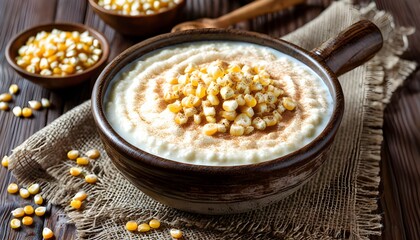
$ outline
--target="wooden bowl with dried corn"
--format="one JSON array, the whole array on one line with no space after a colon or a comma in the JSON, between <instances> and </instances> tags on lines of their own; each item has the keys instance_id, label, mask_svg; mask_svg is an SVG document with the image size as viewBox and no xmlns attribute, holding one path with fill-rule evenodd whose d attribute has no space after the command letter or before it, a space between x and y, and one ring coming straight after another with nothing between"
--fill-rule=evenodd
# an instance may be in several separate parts
<instances>
[{"instance_id":1,"label":"wooden bowl with dried corn","mask_svg":"<svg viewBox=\"0 0 420 240\"><path fill-rule=\"evenodd\" d=\"M58 89L78 85L100 71L105 65L109 55L109 44L104 36L95 30L85 25L73 23L52 23L33 27L18 34L10 40L6 48L6 57L8 62L19 75L37 84L49 89Z\"/></svg>"},{"instance_id":2,"label":"wooden bowl with dried corn","mask_svg":"<svg viewBox=\"0 0 420 240\"><path fill-rule=\"evenodd\" d=\"M103 21L122 34L130 36L150 36L157 33L169 32L172 26L176 25L185 6L185 0L163 0L145 1L135 0L131 1L127 0L89 0L90 5Z\"/></svg>"},{"instance_id":3,"label":"wooden bowl with dried corn","mask_svg":"<svg viewBox=\"0 0 420 240\"><path fill-rule=\"evenodd\" d=\"M337 76L350 70L372 57L382 47L382 36L378 28L370 21L361 21L312 51L305 50L290 43L261 34L229 29L200 29L161 35L142 42L128 49L117 57L103 70L94 87L92 95L92 111L101 139L110 158L123 175L146 194L166 205L189 212L209 214L228 214L254 210L278 201L297 190L320 170L326 159L344 113L344 96Z\"/></svg>"}]
</instances>

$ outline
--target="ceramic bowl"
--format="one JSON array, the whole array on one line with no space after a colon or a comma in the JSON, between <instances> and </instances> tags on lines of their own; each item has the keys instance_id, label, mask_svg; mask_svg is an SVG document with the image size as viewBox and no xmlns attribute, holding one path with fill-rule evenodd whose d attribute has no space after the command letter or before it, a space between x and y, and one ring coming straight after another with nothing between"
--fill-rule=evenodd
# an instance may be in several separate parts
<instances>
[{"instance_id":1,"label":"ceramic bowl","mask_svg":"<svg viewBox=\"0 0 420 240\"><path fill-rule=\"evenodd\" d=\"M56 89L69 87L77 85L88 79L95 74L100 72L105 65L109 55L109 44L106 38L100 33L88 26L74 23L52 23L50 24L35 26L24 31L18 34L10 40L6 48L5 54L8 62L17 73L24 78L31 81L36 84L49 89ZM65 31L77 31L81 33L87 31L96 39L99 40L102 51L102 54L99 60L91 67L80 73L77 73L65 76L47 76L28 72L17 64L15 60L18 55L19 48L24 45L29 38L42 31L50 32L54 29L57 29Z\"/></svg>"},{"instance_id":2,"label":"ceramic bowl","mask_svg":"<svg viewBox=\"0 0 420 240\"><path fill-rule=\"evenodd\" d=\"M95 12L104 22L116 30L124 35L133 36L150 36L157 33L169 32L171 27L177 23L180 16L185 6L185 0L180 1L180 3L176 4L173 8L169 8L161 12L153 14L147 15L124 15L112 10L108 10L104 8L98 4L98 0L89 0L89 3Z\"/></svg>"},{"instance_id":3,"label":"ceramic bowl","mask_svg":"<svg viewBox=\"0 0 420 240\"><path fill-rule=\"evenodd\" d=\"M359 65L374 55L382 47L382 36L378 28L370 22L364 21L358 23L313 51L307 51L290 43L261 34L236 30L208 29L194 30L161 35L142 42L125 51L111 62L100 75L94 87L92 98L93 115L102 141L109 156L121 173L144 193L164 204L184 211L207 214L226 214L243 212L256 209L278 201L295 191L316 174L325 162L328 151L332 144L342 118L344 109L344 97L337 76ZM113 78L122 71L124 67L151 51L181 43L201 41L199 40L232 41L248 42L275 49L292 57L307 65L325 82L334 101L333 113L325 129L313 141L296 151L276 159L254 164L231 166L206 166L181 163L158 157L133 146L116 133L106 118L104 98Z\"/></svg>"}]
</instances>

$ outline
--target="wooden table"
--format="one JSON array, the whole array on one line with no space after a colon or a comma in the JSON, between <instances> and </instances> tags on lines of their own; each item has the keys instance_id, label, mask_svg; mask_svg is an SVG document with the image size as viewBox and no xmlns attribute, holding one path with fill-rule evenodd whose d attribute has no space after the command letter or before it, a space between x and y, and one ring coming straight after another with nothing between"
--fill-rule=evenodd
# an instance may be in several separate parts
<instances>
[{"instance_id":1,"label":"wooden table","mask_svg":"<svg viewBox=\"0 0 420 240\"><path fill-rule=\"evenodd\" d=\"M14 147L67 111L89 98L94 80L74 88L63 91L50 91L29 82L18 76L6 62L4 50L7 43L13 35L34 25L59 21L84 23L104 33L112 45L110 59L113 59L118 53L142 39L128 39L115 32L96 16L85 0L0 0L0 92L6 92L11 83L17 83L22 89L14 103L21 106L33 99L49 98L54 105L52 109L35 112L35 117L31 119L21 119L14 117L11 112L0 112L0 156L9 155ZM394 95L391 102L386 109L384 129L383 158L381 169L382 178L380 203L384 218L383 239L420 239L420 95L420 70L416 71ZM51 213L43 220L37 218L33 227L26 227L19 231L9 230L10 210L30 202L6 193L7 184L16 181L5 168L0 168L0 239L40 239L43 226L52 228L58 239L75 239L75 226L66 223L67 219L63 211L56 207L49 206ZM299 6L293 9L257 18L251 21L239 23L236 27L265 33L279 37L301 26L316 17L332 0L315 0L319 6ZM216 17L226 13L246 3L248 1L202 0L188 0L185 16L185 20L203 17ZM393 0L376 0L378 7L392 12L398 24L404 26L411 25L420 29L420 5L418 0L397 1ZM420 31L409 38L410 49L404 58L420 61Z\"/></svg>"}]
</instances>

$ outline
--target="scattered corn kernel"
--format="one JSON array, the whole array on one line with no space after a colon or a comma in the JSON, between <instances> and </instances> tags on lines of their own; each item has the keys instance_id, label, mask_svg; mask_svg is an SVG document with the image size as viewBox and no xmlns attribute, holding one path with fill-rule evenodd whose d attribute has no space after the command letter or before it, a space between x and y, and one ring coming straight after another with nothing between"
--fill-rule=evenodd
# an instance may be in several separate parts
<instances>
[{"instance_id":1,"label":"scattered corn kernel","mask_svg":"<svg viewBox=\"0 0 420 240\"><path fill-rule=\"evenodd\" d=\"M78 157L76 160L77 165L88 165L89 163L89 159L85 157Z\"/></svg>"},{"instance_id":2,"label":"scattered corn kernel","mask_svg":"<svg viewBox=\"0 0 420 240\"><path fill-rule=\"evenodd\" d=\"M5 156L3 157L1 162L2 166L7 168L9 164L9 157L7 156Z\"/></svg>"},{"instance_id":3,"label":"scattered corn kernel","mask_svg":"<svg viewBox=\"0 0 420 240\"><path fill-rule=\"evenodd\" d=\"M43 216L46 212L46 207L38 207L34 210L35 214L35 215L39 216Z\"/></svg>"},{"instance_id":4,"label":"scattered corn kernel","mask_svg":"<svg viewBox=\"0 0 420 240\"><path fill-rule=\"evenodd\" d=\"M73 200L77 200L82 201L86 199L87 197L87 193L83 191L79 191L78 194L77 192L73 198Z\"/></svg>"},{"instance_id":5,"label":"scattered corn kernel","mask_svg":"<svg viewBox=\"0 0 420 240\"><path fill-rule=\"evenodd\" d=\"M30 100L32 101L28 101L28 103L31 108L35 110L38 110L42 108L42 106L41 102L34 100Z\"/></svg>"},{"instance_id":6,"label":"scattered corn kernel","mask_svg":"<svg viewBox=\"0 0 420 240\"><path fill-rule=\"evenodd\" d=\"M11 212L13 216L19 218L24 216L25 214L24 208L17 208L15 209Z\"/></svg>"},{"instance_id":7,"label":"scattered corn kernel","mask_svg":"<svg viewBox=\"0 0 420 240\"><path fill-rule=\"evenodd\" d=\"M10 225L12 229L17 229L21 227L21 221L18 219L13 219L10 221Z\"/></svg>"},{"instance_id":8,"label":"scattered corn kernel","mask_svg":"<svg viewBox=\"0 0 420 240\"><path fill-rule=\"evenodd\" d=\"M15 106L12 110L13 114L17 117L21 117L22 115L22 108L18 106Z\"/></svg>"},{"instance_id":9,"label":"scattered corn kernel","mask_svg":"<svg viewBox=\"0 0 420 240\"><path fill-rule=\"evenodd\" d=\"M38 205L42 205L43 203L43 199L41 195L40 194L36 194L34 197L34 203Z\"/></svg>"},{"instance_id":10,"label":"scattered corn kernel","mask_svg":"<svg viewBox=\"0 0 420 240\"><path fill-rule=\"evenodd\" d=\"M100 152L96 149L93 149L89 150L87 153L86 151L86 156L91 159L96 159L100 157Z\"/></svg>"},{"instance_id":11,"label":"scattered corn kernel","mask_svg":"<svg viewBox=\"0 0 420 240\"><path fill-rule=\"evenodd\" d=\"M245 128L243 126L235 124L231 124L233 125L230 128L230 134L234 136L242 136L244 134Z\"/></svg>"},{"instance_id":12,"label":"scattered corn kernel","mask_svg":"<svg viewBox=\"0 0 420 240\"><path fill-rule=\"evenodd\" d=\"M96 183L98 179L96 175L92 174L89 174L85 176L85 181L88 183L92 184Z\"/></svg>"},{"instance_id":13,"label":"scattered corn kernel","mask_svg":"<svg viewBox=\"0 0 420 240\"><path fill-rule=\"evenodd\" d=\"M28 187L28 190L30 194L34 195L38 193L39 193L40 189L40 185L36 183L31 185Z\"/></svg>"},{"instance_id":14,"label":"scattered corn kernel","mask_svg":"<svg viewBox=\"0 0 420 240\"><path fill-rule=\"evenodd\" d=\"M32 110L30 108L24 107L22 110L22 115L23 117L28 118L32 116Z\"/></svg>"},{"instance_id":15,"label":"scattered corn kernel","mask_svg":"<svg viewBox=\"0 0 420 240\"><path fill-rule=\"evenodd\" d=\"M218 128L217 124L213 123L208 123L203 126L203 133L208 136L214 135L218 130Z\"/></svg>"},{"instance_id":16,"label":"scattered corn kernel","mask_svg":"<svg viewBox=\"0 0 420 240\"><path fill-rule=\"evenodd\" d=\"M155 229L159 228L161 224L159 220L155 219L153 219L149 221L149 226L154 229Z\"/></svg>"},{"instance_id":17,"label":"scattered corn kernel","mask_svg":"<svg viewBox=\"0 0 420 240\"><path fill-rule=\"evenodd\" d=\"M71 160L74 160L78 158L79 156L79 151L77 150L71 150L67 153L67 157Z\"/></svg>"},{"instance_id":18,"label":"scattered corn kernel","mask_svg":"<svg viewBox=\"0 0 420 240\"><path fill-rule=\"evenodd\" d=\"M143 223L139 225L137 229L139 232L146 232L150 231L151 227L146 223Z\"/></svg>"},{"instance_id":19,"label":"scattered corn kernel","mask_svg":"<svg viewBox=\"0 0 420 240\"><path fill-rule=\"evenodd\" d=\"M127 229L125 230L132 231L132 232L138 230L137 227L138 229L138 224L134 221L128 221L126 224L125 228Z\"/></svg>"},{"instance_id":20,"label":"scattered corn kernel","mask_svg":"<svg viewBox=\"0 0 420 240\"><path fill-rule=\"evenodd\" d=\"M71 200L70 205L72 208L76 209L80 209L82 205L82 201L78 200L73 200L75 199Z\"/></svg>"},{"instance_id":21,"label":"scattered corn kernel","mask_svg":"<svg viewBox=\"0 0 420 240\"><path fill-rule=\"evenodd\" d=\"M4 111L8 111L9 110L9 106L8 103L4 102L0 102L0 110Z\"/></svg>"},{"instance_id":22,"label":"scattered corn kernel","mask_svg":"<svg viewBox=\"0 0 420 240\"><path fill-rule=\"evenodd\" d=\"M294 102L291 98L287 97L284 97L282 102L284 107L288 110L292 111L293 110L294 110L296 106L296 102Z\"/></svg>"},{"instance_id":23,"label":"scattered corn kernel","mask_svg":"<svg viewBox=\"0 0 420 240\"><path fill-rule=\"evenodd\" d=\"M17 193L19 190L19 188L17 184L15 183L10 183L8 186L7 191L8 193L13 194Z\"/></svg>"},{"instance_id":24,"label":"scattered corn kernel","mask_svg":"<svg viewBox=\"0 0 420 240\"><path fill-rule=\"evenodd\" d=\"M78 32L68 32L54 29L50 32L41 31L37 33L36 36L30 37L25 44L18 49L18 55L15 59L16 63L21 67L32 73L50 76L64 76L81 72L91 67L99 60L102 53L101 47L98 40L95 39L86 31L82 33Z\"/></svg>"},{"instance_id":25,"label":"scattered corn kernel","mask_svg":"<svg viewBox=\"0 0 420 240\"><path fill-rule=\"evenodd\" d=\"M19 191L20 196L23 198L28 198L30 195L29 191L27 189L23 188L22 187Z\"/></svg>"},{"instance_id":26,"label":"scattered corn kernel","mask_svg":"<svg viewBox=\"0 0 420 240\"><path fill-rule=\"evenodd\" d=\"M29 216L25 216L24 218L23 216L22 223L24 225L29 226L33 224L33 218Z\"/></svg>"},{"instance_id":27,"label":"scattered corn kernel","mask_svg":"<svg viewBox=\"0 0 420 240\"><path fill-rule=\"evenodd\" d=\"M10 102L13 98L11 94L7 93L3 93L1 94L0 95L0 102Z\"/></svg>"},{"instance_id":28,"label":"scattered corn kernel","mask_svg":"<svg viewBox=\"0 0 420 240\"><path fill-rule=\"evenodd\" d=\"M34 208L32 206L28 205L23 208L26 215L32 215L34 212Z\"/></svg>"},{"instance_id":29,"label":"scattered corn kernel","mask_svg":"<svg viewBox=\"0 0 420 240\"><path fill-rule=\"evenodd\" d=\"M51 105L49 100L45 98L43 98L42 97L41 102L42 107L47 108L51 107L49 106Z\"/></svg>"},{"instance_id":30,"label":"scattered corn kernel","mask_svg":"<svg viewBox=\"0 0 420 240\"><path fill-rule=\"evenodd\" d=\"M42 232L42 235L44 239L49 239L55 236L54 235L54 234L51 229L45 227Z\"/></svg>"},{"instance_id":31,"label":"scattered corn kernel","mask_svg":"<svg viewBox=\"0 0 420 240\"><path fill-rule=\"evenodd\" d=\"M14 95L18 93L19 92L19 88L17 84L13 84L11 85L10 85L9 89L9 93Z\"/></svg>"},{"instance_id":32,"label":"scattered corn kernel","mask_svg":"<svg viewBox=\"0 0 420 240\"><path fill-rule=\"evenodd\" d=\"M182 238L183 234L184 233L180 230L176 229L171 229L170 232L171 237L177 239L178 239Z\"/></svg>"},{"instance_id":33,"label":"scattered corn kernel","mask_svg":"<svg viewBox=\"0 0 420 240\"><path fill-rule=\"evenodd\" d=\"M69 172L71 172L69 173L73 176L79 176L81 174L82 170L81 168L75 167L71 167Z\"/></svg>"}]
</instances>

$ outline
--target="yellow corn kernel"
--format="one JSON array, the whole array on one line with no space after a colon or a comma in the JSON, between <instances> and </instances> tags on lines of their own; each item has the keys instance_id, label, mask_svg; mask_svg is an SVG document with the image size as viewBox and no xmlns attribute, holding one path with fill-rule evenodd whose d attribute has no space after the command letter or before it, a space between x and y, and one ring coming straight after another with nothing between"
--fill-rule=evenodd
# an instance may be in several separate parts
<instances>
[{"instance_id":1,"label":"yellow corn kernel","mask_svg":"<svg viewBox=\"0 0 420 240\"><path fill-rule=\"evenodd\" d=\"M199 84L198 85L195 92L196 96L200 98L204 98L206 95L206 88L203 86L205 85Z\"/></svg>"},{"instance_id":2,"label":"yellow corn kernel","mask_svg":"<svg viewBox=\"0 0 420 240\"><path fill-rule=\"evenodd\" d=\"M22 115L23 117L28 118L32 116L32 110L30 108L24 107L22 110Z\"/></svg>"},{"instance_id":3,"label":"yellow corn kernel","mask_svg":"<svg viewBox=\"0 0 420 240\"><path fill-rule=\"evenodd\" d=\"M236 125L244 126L244 127L252 125L251 124L251 118L247 115L244 113L239 114L235 119L234 122Z\"/></svg>"},{"instance_id":4,"label":"yellow corn kernel","mask_svg":"<svg viewBox=\"0 0 420 240\"><path fill-rule=\"evenodd\" d=\"M78 194L77 192L73 198L73 200L77 200L82 201L86 199L87 197L87 193L83 191L79 191Z\"/></svg>"},{"instance_id":5,"label":"yellow corn kernel","mask_svg":"<svg viewBox=\"0 0 420 240\"><path fill-rule=\"evenodd\" d=\"M146 223L143 223L139 225L137 229L139 232L146 232L150 231L151 227Z\"/></svg>"},{"instance_id":6,"label":"yellow corn kernel","mask_svg":"<svg viewBox=\"0 0 420 240\"><path fill-rule=\"evenodd\" d=\"M223 125L227 128L229 128L230 124L230 121L226 119L221 119L219 122L219 124Z\"/></svg>"},{"instance_id":7,"label":"yellow corn kernel","mask_svg":"<svg viewBox=\"0 0 420 240\"><path fill-rule=\"evenodd\" d=\"M168 104L168 107L167 105L168 110L174 113L177 113L181 111L182 110L182 106L180 101L178 100L177 99L174 103Z\"/></svg>"},{"instance_id":8,"label":"yellow corn kernel","mask_svg":"<svg viewBox=\"0 0 420 240\"><path fill-rule=\"evenodd\" d=\"M39 216L43 216L46 212L46 207L38 207L34 210L35 214L35 215Z\"/></svg>"},{"instance_id":9,"label":"yellow corn kernel","mask_svg":"<svg viewBox=\"0 0 420 240\"><path fill-rule=\"evenodd\" d=\"M213 95L209 95L208 94L207 99L211 104L212 105L214 106L219 105L220 102L217 96Z\"/></svg>"},{"instance_id":10,"label":"yellow corn kernel","mask_svg":"<svg viewBox=\"0 0 420 240\"><path fill-rule=\"evenodd\" d=\"M203 112L205 116L215 116L216 114L215 108L213 107L203 107Z\"/></svg>"},{"instance_id":11,"label":"yellow corn kernel","mask_svg":"<svg viewBox=\"0 0 420 240\"><path fill-rule=\"evenodd\" d=\"M266 101L266 96L265 94L261 92L256 92L254 96L257 101L257 103L265 103Z\"/></svg>"},{"instance_id":12,"label":"yellow corn kernel","mask_svg":"<svg viewBox=\"0 0 420 240\"><path fill-rule=\"evenodd\" d=\"M19 191L20 196L23 198L28 198L30 195L29 191L27 189L23 188L22 187Z\"/></svg>"},{"instance_id":13,"label":"yellow corn kernel","mask_svg":"<svg viewBox=\"0 0 420 240\"><path fill-rule=\"evenodd\" d=\"M269 104L273 104L277 103L278 99L277 98L274 94L275 93L269 92L265 94L266 100L267 103Z\"/></svg>"},{"instance_id":14,"label":"yellow corn kernel","mask_svg":"<svg viewBox=\"0 0 420 240\"><path fill-rule=\"evenodd\" d=\"M193 119L194 123L198 125L201 123L201 115L199 114L194 114Z\"/></svg>"},{"instance_id":15,"label":"yellow corn kernel","mask_svg":"<svg viewBox=\"0 0 420 240\"><path fill-rule=\"evenodd\" d=\"M170 229L170 234L172 238L178 239L182 238L183 234L184 233L180 230L176 229Z\"/></svg>"},{"instance_id":16,"label":"yellow corn kernel","mask_svg":"<svg viewBox=\"0 0 420 240\"><path fill-rule=\"evenodd\" d=\"M36 194L34 197L34 203L38 205L42 205L43 203L43 199L41 195L40 194Z\"/></svg>"},{"instance_id":17,"label":"yellow corn kernel","mask_svg":"<svg viewBox=\"0 0 420 240\"><path fill-rule=\"evenodd\" d=\"M243 126L235 124L232 124L230 128L230 134L234 136L242 136L244 134L245 128Z\"/></svg>"},{"instance_id":18,"label":"yellow corn kernel","mask_svg":"<svg viewBox=\"0 0 420 240\"><path fill-rule=\"evenodd\" d=\"M280 113L276 110L272 111L273 117L278 121L276 122L280 122L282 119L282 117Z\"/></svg>"},{"instance_id":19,"label":"yellow corn kernel","mask_svg":"<svg viewBox=\"0 0 420 240\"><path fill-rule=\"evenodd\" d=\"M268 107L266 103L260 103L256 105L255 108L255 109L258 114L262 114L268 112Z\"/></svg>"},{"instance_id":20,"label":"yellow corn kernel","mask_svg":"<svg viewBox=\"0 0 420 240\"><path fill-rule=\"evenodd\" d=\"M195 90L194 86L190 83L187 83L182 89L182 93L186 96L191 95L195 95Z\"/></svg>"},{"instance_id":21,"label":"yellow corn kernel","mask_svg":"<svg viewBox=\"0 0 420 240\"><path fill-rule=\"evenodd\" d=\"M96 159L100 157L100 152L96 149L92 149L86 152L86 156L91 159Z\"/></svg>"},{"instance_id":22,"label":"yellow corn kernel","mask_svg":"<svg viewBox=\"0 0 420 240\"><path fill-rule=\"evenodd\" d=\"M284 94L284 91L282 89L275 87L274 87L272 91L272 94L273 92L274 96L279 97L279 96Z\"/></svg>"},{"instance_id":23,"label":"yellow corn kernel","mask_svg":"<svg viewBox=\"0 0 420 240\"><path fill-rule=\"evenodd\" d=\"M255 107L257 103L257 101L252 95L248 94L247 93L244 97L246 105L250 107Z\"/></svg>"},{"instance_id":24,"label":"yellow corn kernel","mask_svg":"<svg viewBox=\"0 0 420 240\"><path fill-rule=\"evenodd\" d=\"M35 110L38 110L42 108L42 106L41 102L34 100L30 100L32 101L28 101L28 103L31 108Z\"/></svg>"},{"instance_id":25,"label":"yellow corn kernel","mask_svg":"<svg viewBox=\"0 0 420 240\"><path fill-rule=\"evenodd\" d=\"M92 174L89 174L85 176L85 181L88 183L92 184L96 183L98 179L96 175Z\"/></svg>"},{"instance_id":26,"label":"yellow corn kernel","mask_svg":"<svg viewBox=\"0 0 420 240\"><path fill-rule=\"evenodd\" d=\"M220 113L221 117L230 121L234 121L234 119L235 119L237 115L236 111L221 111Z\"/></svg>"},{"instance_id":27,"label":"yellow corn kernel","mask_svg":"<svg viewBox=\"0 0 420 240\"><path fill-rule=\"evenodd\" d=\"M231 64L228 68L228 72L231 72L236 73L241 71L241 67L237 64Z\"/></svg>"},{"instance_id":28,"label":"yellow corn kernel","mask_svg":"<svg viewBox=\"0 0 420 240\"><path fill-rule=\"evenodd\" d=\"M89 163L89 159L86 157L78 157L76 160L77 165L88 165Z\"/></svg>"},{"instance_id":29,"label":"yellow corn kernel","mask_svg":"<svg viewBox=\"0 0 420 240\"><path fill-rule=\"evenodd\" d=\"M243 94L238 94L235 98L235 99L239 106L241 106L245 105L246 102L245 101Z\"/></svg>"},{"instance_id":30,"label":"yellow corn kernel","mask_svg":"<svg viewBox=\"0 0 420 240\"><path fill-rule=\"evenodd\" d=\"M188 119L185 115L181 113L177 113L177 114L174 119L176 124L181 125L185 124L186 122L187 124Z\"/></svg>"},{"instance_id":31,"label":"yellow corn kernel","mask_svg":"<svg viewBox=\"0 0 420 240\"><path fill-rule=\"evenodd\" d=\"M47 108L49 108L51 105L50 101L48 99L44 98L42 98L41 101L42 107Z\"/></svg>"},{"instance_id":32,"label":"yellow corn kernel","mask_svg":"<svg viewBox=\"0 0 420 240\"><path fill-rule=\"evenodd\" d=\"M80 209L82 206L82 202L79 200L73 200L75 199L71 200L70 205L72 208L76 209Z\"/></svg>"},{"instance_id":33,"label":"yellow corn kernel","mask_svg":"<svg viewBox=\"0 0 420 240\"><path fill-rule=\"evenodd\" d=\"M23 216L22 223L24 225L29 226L33 224L33 218L29 216L25 216L24 218Z\"/></svg>"},{"instance_id":34,"label":"yellow corn kernel","mask_svg":"<svg viewBox=\"0 0 420 240\"><path fill-rule=\"evenodd\" d=\"M220 87L217 83L213 82L211 82L206 91L207 93L207 95L217 95L220 91Z\"/></svg>"},{"instance_id":35,"label":"yellow corn kernel","mask_svg":"<svg viewBox=\"0 0 420 240\"><path fill-rule=\"evenodd\" d=\"M285 108L290 111L294 110L295 109L297 105L296 102L289 97L285 97L282 99L282 103Z\"/></svg>"},{"instance_id":36,"label":"yellow corn kernel","mask_svg":"<svg viewBox=\"0 0 420 240\"><path fill-rule=\"evenodd\" d=\"M10 183L7 188L7 192L11 194L15 194L16 193L19 191L19 188L17 184L15 183Z\"/></svg>"},{"instance_id":37,"label":"yellow corn kernel","mask_svg":"<svg viewBox=\"0 0 420 240\"><path fill-rule=\"evenodd\" d=\"M68 159L73 160L77 159L78 158L80 153L79 152L78 150L70 150L67 154Z\"/></svg>"},{"instance_id":38,"label":"yellow corn kernel","mask_svg":"<svg viewBox=\"0 0 420 240\"><path fill-rule=\"evenodd\" d=\"M235 101L237 100L228 100L223 102L222 106L225 111L235 111L238 107L239 106L237 102Z\"/></svg>"},{"instance_id":39,"label":"yellow corn kernel","mask_svg":"<svg viewBox=\"0 0 420 240\"><path fill-rule=\"evenodd\" d=\"M217 126L217 132L225 133L227 131L227 127L223 124L218 123Z\"/></svg>"},{"instance_id":40,"label":"yellow corn kernel","mask_svg":"<svg viewBox=\"0 0 420 240\"><path fill-rule=\"evenodd\" d=\"M264 130L266 127L266 123L262 118L258 117L257 117L253 119L252 122L253 127L254 127L259 130Z\"/></svg>"},{"instance_id":41,"label":"yellow corn kernel","mask_svg":"<svg viewBox=\"0 0 420 240\"><path fill-rule=\"evenodd\" d=\"M79 176L81 174L82 170L81 168L75 167L71 167L69 171L72 176Z\"/></svg>"},{"instance_id":42,"label":"yellow corn kernel","mask_svg":"<svg viewBox=\"0 0 420 240\"><path fill-rule=\"evenodd\" d=\"M192 117L193 117L193 115L197 113L197 112L196 108L192 107L190 108L183 108L183 112L184 114L187 118Z\"/></svg>"},{"instance_id":43,"label":"yellow corn kernel","mask_svg":"<svg viewBox=\"0 0 420 240\"><path fill-rule=\"evenodd\" d=\"M208 136L212 136L213 135L218 131L218 127L217 124L213 123L208 123L203 126L203 133Z\"/></svg>"},{"instance_id":44,"label":"yellow corn kernel","mask_svg":"<svg viewBox=\"0 0 420 240\"><path fill-rule=\"evenodd\" d=\"M42 235L44 239L49 239L54 237L54 234L51 229L45 227L42 232Z\"/></svg>"},{"instance_id":45,"label":"yellow corn kernel","mask_svg":"<svg viewBox=\"0 0 420 240\"><path fill-rule=\"evenodd\" d=\"M153 219L149 221L149 226L154 229L158 229L159 228L161 224L159 220L155 219Z\"/></svg>"},{"instance_id":46,"label":"yellow corn kernel","mask_svg":"<svg viewBox=\"0 0 420 240\"><path fill-rule=\"evenodd\" d=\"M218 79L216 78L222 77L224 76L224 72L222 68L219 66L212 65L207 68L207 73L212 77L214 78L212 79Z\"/></svg>"},{"instance_id":47,"label":"yellow corn kernel","mask_svg":"<svg viewBox=\"0 0 420 240\"><path fill-rule=\"evenodd\" d=\"M266 124L267 127L276 125L277 124L277 120L274 116L270 115L271 116L264 116L263 119Z\"/></svg>"},{"instance_id":48,"label":"yellow corn kernel","mask_svg":"<svg viewBox=\"0 0 420 240\"><path fill-rule=\"evenodd\" d=\"M68 74L70 74L74 73L75 70L73 65L67 64L62 64L64 65L60 65L62 66L60 67L62 71Z\"/></svg>"},{"instance_id":49,"label":"yellow corn kernel","mask_svg":"<svg viewBox=\"0 0 420 240\"><path fill-rule=\"evenodd\" d=\"M263 86L269 86L267 85L271 84L272 81L271 80L269 77L260 77L259 79L259 83Z\"/></svg>"},{"instance_id":50,"label":"yellow corn kernel","mask_svg":"<svg viewBox=\"0 0 420 240\"><path fill-rule=\"evenodd\" d=\"M25 214L25 212L23 208L17 208L15 209L10 213L13 215L13 216L19 218L24 216Z\"/></svg>"},{"instance_id":51,"label":"yellow corn kernel","mask_svg":"<svg viewBox=\"0 0 420 240\"><path fill-rule=\"evenodd\" d=\"M248 135L254 131L254 127L252 126L246 126L244 131L244 135Z\"/></svg>"},{"instance_id":52,"label":"yellow corn kernel","mask_svg":"<svg viewBox=\"0 0 420 240\"><path fill-rule=\"evenodd\" d=\"M34 208L32 206L28 205L23 208L24 209L24 213L27 215L32 215L34 212Z\"/></svg>"},{"instance_id":53,"label":"yellow corn kernel","mask_svg":"<svg viewBox=\"0 0 420 240\"><path fill-rule=\"evenodd\" d=\"M12 229L17 229L21 227L21 221L18 219L13 219L10 221L10 225Z\"/></svg>"},{"instance_id":54,"label":"yellow corn kernel","mask_svg":"<svg viewBox=\"0 0 420 240\"><path fill-rule=\"evenodd\" d=\"M19 88L17 84L13 84L11 85L10 85L9 89L9 93L14 95L18 93L19 92Z\"/></svg>"},{"instance_id":55,"label":"yellow corn kernel","mask_svg":"<svg viewBox=\"0 0 420 240\"><path fill-rule=\"evenodd\" d=\"M1 94L0 95L0 102L10 102L13 98L11 94L7 93L3 93Z\"/></svg>"},{"instance_id":56,"label":"yellow corn kernel","mask_svg":"<svg viewBox=\"0 0 420 240\"><path fill-rule=\"evenodd\" d=\"M9 106L8 103L4 102L0 102L0 110L4 111L8 111L9 110Z\"/></svg>"},{"instance_id":57,"label":"yellow corn kernel","mask_svg":"<svg viewBox=\"0 0 420 240\"><path fill-rule=\"evenodd\" d=\"M31 185L28 187L28 192L33 195L37 194L40 190L40 185L36 183Z\"/></svg>"},{"instance_id":58,"label":"yellow corn kernel","mask_svg":"<svg viewBox=\"0 0 420 240\"><path fill-rule=\"evenodd\" d=\"M186 97L184 97L181 101L181 105L184 107L193 107L194 105L194 96L190 95Z\"/></svg>"},{"instance_id":59,"label":"yellow corn kernel","mask_svg":"<svg viewBox=\"0 0 420 240\"><path fill-rule=\"evenodd\" d=\"M138 224L134 221L128 221L125 226L126 230L131 231L132 231L132 232L137 230L138 226Z\"/></svg>"},{"instance_id":60,"label":"yellow corn kernel","mask_svg":"<svg viewBox=\"0 0 420 240\"><path fill-rule=\"evenodd\" d=\"M258 82L252 82L250 88L251 91L261 91L263 88L262 84Z\"/></svg>"},{"instance_id":61,"label":"yellow corn kernel","mask_svg":"<svg viewBox=\"0 0 420 240\"><path fill-rule=\"evenodd\" d=\"M7 168L9 164L9 157L7 156L5 156L3 157L1 162L2 166Z\"/></svg>"},{"instance_id":62,"label":"yellow corn kernel","mask_svg":"<svg viewBox=\"0 0 420 240\"><path fill-rule=\"evenodd\" d=\"M233 89L228 86L227 86L220 88L220 94L222 97L222 98L226 100L231 98L234 97L235 94Z\"/></svg>"},{"instance_id":63,"label":"yellow corn kernel","mask_svg":"<svg viewBox=\"0 0 420 240\"><path fill-rule=\"evenodd\" d=\"M213 116L207 116L205 117L207 122L210 123L216 123L216 118Z\"/></svg>"},{"instance_id":64,"label":"yellow corn kernel","mask_svg":"<svg viewBox=\"0 0 420 240\"><path fill-rule=\"evenodd\" d=\"M244 106L240 107L241 114L242 113L243 113L247 115L247 116L251 118L252 117L254 116L254 111L252 107Z\"/></svg>"},{"instance_id":65,"label":"yellow corn kernel","mask_svg":"<svg viewBox=\"0 0 420 240\"><path fill-rule=\"evenodd\" d=\"M192 98L192 102L194 107L196 107L200 106L202 101L199 97L195 96L191 96Z\"/></svg>"},{"instance_id":66,"label":"yellow corn kernel","mask_svg":"<svg viewBox=\"0 0 420 240\"><path fill-rule=\"evenodd\" d=\"M185 69L184 68L184 73L188 74L191 73L199 67L197 65L193 63L189 63Z\"/></svg>"}]
</instances>

